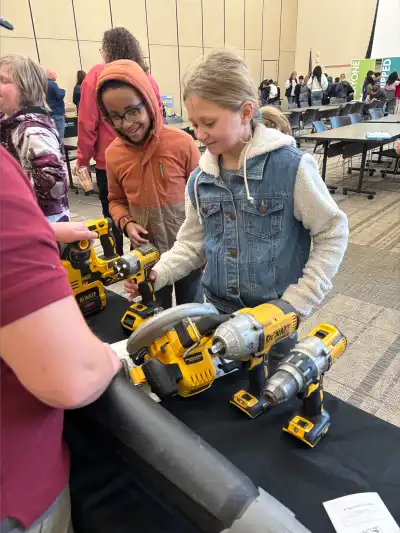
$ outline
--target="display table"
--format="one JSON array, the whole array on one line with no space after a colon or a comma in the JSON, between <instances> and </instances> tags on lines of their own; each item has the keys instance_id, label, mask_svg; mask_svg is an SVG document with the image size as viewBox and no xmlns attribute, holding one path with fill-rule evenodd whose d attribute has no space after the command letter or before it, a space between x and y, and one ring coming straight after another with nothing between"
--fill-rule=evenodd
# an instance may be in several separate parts
<instances>
[{"instance_id":1,"label":"display table","mask_svg":"<svg viewBox=\"0 0 400 533\"><path fill-rule=\"evenodd\" d=\"M228 404L230 397L245 384L245 377L240 371L217 380L209 390L195 397L184 399L176 397L162 403L167 409L200 435L250 477L256 485L261 486L292 510L301 522L314 533L334 533L333 528L321 503L347 494L362 492L378 492L396 520L400 525L400 429L326 394L326 408L332 416L332 425L327 435L314 450L280 431L298 403L286 404L252 421ZM85 408L66 414L66 439L71 448L72 464L71 485L75 533L151 533L193 533L193 529L171 515L152 499L144 495L124 469L123 460L117 458L118 443L113 442L112 436L102 434L85 415ZM106 310L87 320L90 327L104 341L112 343L125 337L119 321L127 305L126 300L108 291Z\"/></svg>"}]
</instances>

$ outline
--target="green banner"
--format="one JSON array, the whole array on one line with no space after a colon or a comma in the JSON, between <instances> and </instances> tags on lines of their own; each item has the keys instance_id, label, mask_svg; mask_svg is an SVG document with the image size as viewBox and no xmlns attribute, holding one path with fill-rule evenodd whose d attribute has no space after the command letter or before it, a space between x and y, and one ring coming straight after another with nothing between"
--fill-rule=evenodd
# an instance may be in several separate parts
<instances>
[{"instance_id":1,"label":"green banner","mask_svg":"<svg viewBox=\"0 0 400 533\"><path fill-rule=\"evenodd\" d=\"M351 61L350 83L354 90L354 99L359 100L362 95L362 90L365 78L368 71L370 70L374 71L375 67L376 61L375 59L356 59Z\"/></svg>"},{"instance_id":2,"label":"green banner","mask_svg":"<svg viewBox=\"0 0 400 533\"><path fill-rule=\"evenodd\" d=\"M397 71L400 75L400 57L391 57L389 58L383 58L381 66L381 77L380 84L383 89L386 83L387 79L392 72Z\"/></svg>"}]
</instances>

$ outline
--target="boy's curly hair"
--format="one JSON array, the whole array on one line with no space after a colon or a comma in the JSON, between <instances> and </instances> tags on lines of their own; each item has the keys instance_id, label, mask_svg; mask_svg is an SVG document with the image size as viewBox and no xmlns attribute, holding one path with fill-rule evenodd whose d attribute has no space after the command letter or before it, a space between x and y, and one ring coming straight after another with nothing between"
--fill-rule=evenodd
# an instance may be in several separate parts
<instances>
[{"instance_id":1,"label":"boy's curly hair","mask_svg":"<svg viewBox=\"0 0 400 533\"><path fill-rule=\"evenodd\" d=\"M106 57L107 62L112 62L118 60L125 59L135 61L146 73L149 70L143 56L139 42L126 28L118 27L106 31L103 36L102 47L104 53Z\"/></svg>"}]
</instances>

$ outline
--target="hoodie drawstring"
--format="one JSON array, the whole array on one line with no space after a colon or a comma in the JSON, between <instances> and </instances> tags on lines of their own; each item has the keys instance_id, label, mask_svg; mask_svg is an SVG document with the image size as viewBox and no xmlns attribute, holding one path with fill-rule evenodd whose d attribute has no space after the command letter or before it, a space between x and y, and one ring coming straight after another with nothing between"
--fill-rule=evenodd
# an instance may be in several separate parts
<instances>
[{"instance_id":1,"label":"hoodie drawstring","mask_svg":"<svg viewBox=\"0 0 400 533\"><path fill-rule=\"evenodd\" d=\"M243 174L247 200L251 203L254 204L255 201L253 196L251 196L249 189L247 175L247 158L248 152L251 147L251 143L248 143L244 153ZM201 175L204 172L201 170L197 175L195 179L194 188L195 199L196 209L199 220L200 225L203 225L203 223L200 211L200 206L198 194L198 182Z\"/></svg>"},{"instance_id":2,"label":"hoodie drawstring","mask_svg":"<svg viewBox=\"0 0 400 533\"><path fill-rule=\"evenodd\" d=\"M250 203L254 204L254 197L251 196L249 190L247 175L247 155L249 150L251 146L251 144L249 141L248 145L245 150L244 155L243 171L244 181L247 199Z\"/></svg>"},{"instance_id":3,"label":"hoodie drawstring","mask_svg":"<svg viewBox=\"0 0 400 533\"><path fill-rule=\"evenodd\" d=\"M202 173L202 171L200 171L197 175L195 179L194 188L195 199L197 215L198 215L200 225L203 225L202 219L200 211L200 207L198 195L198 180Z\"/></svg>"}]
</instances>

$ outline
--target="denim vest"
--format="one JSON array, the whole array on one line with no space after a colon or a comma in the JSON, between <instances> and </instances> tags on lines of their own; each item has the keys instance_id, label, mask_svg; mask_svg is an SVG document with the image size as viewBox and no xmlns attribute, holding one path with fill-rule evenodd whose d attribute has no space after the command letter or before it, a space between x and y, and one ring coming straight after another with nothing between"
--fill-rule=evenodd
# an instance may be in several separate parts
<instances>
[{"instance_id":1,"label":"denim vest","mask_svg":"<svg viewBox=\"0 0 400 533\"><path fill-rule=\"evenodd\" d=\"M289 285L296 284L309 257L311 240L309 233L294 216L293 195L297 172L302 152L295 147L285 147L251 158L246 162L247 176L250 194L254 199L254 203L247 199L243 178L243 168L239 170L228 186L221 178L202 172L197 181L197 189L200 211L205 234L205 252L207 263L203 279L203 286L207 300L214 304L221 312L230 313L244 307L253 307L271 300L280 298ZM196 205L194 186L201 169L195 169L188 182L188 192L195 209Z\"/></svg>"}]
</instances>

